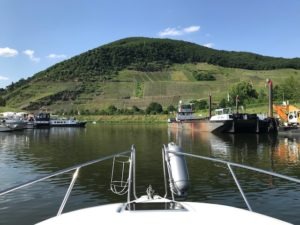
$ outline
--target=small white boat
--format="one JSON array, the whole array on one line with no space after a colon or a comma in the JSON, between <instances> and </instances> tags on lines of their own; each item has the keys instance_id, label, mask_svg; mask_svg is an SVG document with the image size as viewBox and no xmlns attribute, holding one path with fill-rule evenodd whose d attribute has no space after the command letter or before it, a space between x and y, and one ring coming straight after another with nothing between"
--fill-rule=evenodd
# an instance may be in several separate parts
<instances>
[{"instance_id":1,"label":"small white boat","mask_svg":"<svg viewBox=\"0 0 300 225\"><path fill-rule=\"evenodd\" d=\"M211 116L210 121L213 122L217 122L221 121L223 122L228 121L232 121L233 119L233 115L230 108L219 108L221 109L216 109L215 111L215 115Z\"/></svg>"},{"instance_id":2,"label":"small white boat","mask_svg":"<svg viewBox=\"0 0 300 225\"><path fill-rule=\"evenodd\" d=\"M193 121L201 119L204 119L199 117L194 114L193 106L194 105L190 103L188 104L183 104L183 102L181 101L179 101L178 107L177 111L176 116L175 118L170 118L169 117L168 122L176 122L189 121Z\"/></svg>"},{"instance_id":3,"label":"small white boat","mask_svg":"<svg viewBox=\"0 0 300 225\"><path fill-rule=\"evenodd\" d=\"M0 122L0 132L9 132L18 130L22 130L26 128L27 124L27 122L19 118L2 118Z\"/></svg>"},{"instance_id":4,"label":"small white boat","mask_svg":"<svg viewBox=\"0 0 300 225\"><path fill-rule=\"evenodd\" d=\"M6 125L6 124L1 122L0 125L0 132L9 132L14 130L12 129Z\"/></svg>"},{"instance_id":5,"label":"small white boat","mask_svg":"<svg viewBox=\"0 0 300 225\"><path fill-rule=\"evenodd\" d=\"M98 159L62 170L44 177L37 179L7 190L0 192L0 196L33 184L71 171L75 171L65 196L56 216L37 223L43 225L87 224L91 225L95 224L140 224L147 225L172 223L173 224L191 224L189 225L207 224L254 225L252 224L275 225L291 224L275 218L254 212L250 205L242 188L233 170L234 167L242 168L295 182L300 183L299 179L293 178L267 171L239 164L224 161L219 159L184 153L182 149L173 143L163 146L162 154L165 194L162 196L156 195L150 184L145 195L138 197L136 193L135 183L135 150L134 146L128 151ZM214 204L202 202L196 202L180 201L176 199L182 199L187 196L189 187L189 176L185 157L192 157L197 159L208 160L215 164L224 164L228 169L231 174L248 210L219 204ZM104 205L76 210L66 213L62 213L72 190L81 168L97 163L101 162L108 159L113 159L110 188L113 193L120 195L127 195L127 199L123 202Z\"/></svg>"}]
</instances>

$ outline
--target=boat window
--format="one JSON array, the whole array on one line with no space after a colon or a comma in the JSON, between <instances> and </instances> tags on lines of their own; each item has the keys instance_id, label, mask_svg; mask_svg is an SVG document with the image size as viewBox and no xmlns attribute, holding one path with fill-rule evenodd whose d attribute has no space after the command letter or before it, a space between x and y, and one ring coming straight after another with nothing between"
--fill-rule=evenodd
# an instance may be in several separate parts
<instances>
[{"instance_id":1,"label":"boat window","mask_svg":"<svg viewBox=\"0 0 300 225\"><path fill-rule=\"evenodd\" d=\"M224 108L223 112L224 110L224 114L230 114L231 112L230 108Z\"/></svg>"},{"instance_id":2,"label":"boat window","mask_svg":"<svg viewBox=\"0 0 300 225\"><path fill-rule=\"evenodd\" d=\"M192 105L181 105L181 108L184 109L192 109Z\"/></svg>"},{"instance_id":3,"label":"boat window","mask_svg":"<svg viewBox=\"0 0 300 225\"><path fill-rule=\"evenodd\" d=\"M219 109L215 110L216 115L220 115L223 114L223 109Z\"/></svg>"}]
</instances>

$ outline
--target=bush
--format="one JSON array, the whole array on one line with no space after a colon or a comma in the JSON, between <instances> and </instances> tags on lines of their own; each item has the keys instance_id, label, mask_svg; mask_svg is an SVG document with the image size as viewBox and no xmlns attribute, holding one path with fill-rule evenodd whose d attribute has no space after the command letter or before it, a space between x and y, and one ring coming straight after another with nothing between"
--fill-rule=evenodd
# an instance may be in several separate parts
<instances>
[{"instance_id":1,"label":"bush","mask_svg":"<svg viewBox=\"0 0 300 225\"><path fill-rule=\"evenodd\" d=\"M193 73L193 77L198 81L212 81L216 80L216 79L213 74L210 73L212 72L206 71L194 71Z\"/></svg>"},{"instance_id":2,"label":"bush","mask_svg":"<svg viewBox=\"0 0 300 225\"><path fill-rule=\"evenodd\" d=\"M172 112L176 112L177 110L173 105L169 105L167 108L167 110L169 113Z\"/></svg>"},{"instance_id":3,"label":"bush","mask_svg":"<svg viewBox=\"0 0 300 225\"><path fill-rule=\"evenodd\" d=\"M108 115L112 115L116 114L118 110L114 105L110 105L107 109L106 112L107 110Z\"/></svg>"},{"instance_id":4,"label":"bush","mask_svg":"<svg viewBox=\"0 0 300 225\"><path fill-rule=\"evenodd\" d=\"M151 102L153 103L150 103L148 107L146 109L146 114L153 114L162 113L163 109L161 105L162 104L160 104L156 102Z\"/></svg>"},{"instance_id":5,"label":"bush","mask_svg":"<svg viewBox=\"0 0 300 225\"><path fill-rule=\"evenodd\" d=\"M198 101L197 100L194 100L190 102L193 103L193 108L194 110L198 110L207 109L208 108L208 104L206 100L202 100Z\"/></svg>"}]
</instances>

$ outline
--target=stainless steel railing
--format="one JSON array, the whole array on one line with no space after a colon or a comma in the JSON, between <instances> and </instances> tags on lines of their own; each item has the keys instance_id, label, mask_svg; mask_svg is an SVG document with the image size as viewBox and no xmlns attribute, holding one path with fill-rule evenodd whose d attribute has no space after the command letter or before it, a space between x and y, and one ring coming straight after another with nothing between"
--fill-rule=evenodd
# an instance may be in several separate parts
<instances>
[{"instance_id":1,"label":"stainless steel railing","mask_svg":"<svg viewBox=\"0 0 300 225\"><path fill-rule=\"evenodd\" d=\"M294 178L280 174L273 172L253 167L236 163L230 162L224 160L197 155L181 152L176 152L171 150L167 150L166 153L171 153L190 157L195 158L206 160L223 164L225 164L228 168L235 182L249 211L253 211L242 188L232 168L232 167L236 167L245 169L265 174L269 175L297 183L300 183L300 179Z\"/></svg>"},{"instance_id":2,"label":"stainless steel railing","mask_svg":"<svg viewBox=\"0 0 300 225\"><path fill-rule=\"evenodd\" d=\"M0 196L10 193L42 181L46 180L50 178L70 172L76 170L73 174L71 182L58 211L57 216L59 216L62 212L66 204L78 176L79 170L84 167L98 163L106 160L111 159L117 155L121 155L132 154L134 147L132 147L130 151L126 151L111 155L94 160L90 161L67 168L53 173L46 176L41 177L27 182L2 191L0 191Z\"/></svg>"}]
</instances>

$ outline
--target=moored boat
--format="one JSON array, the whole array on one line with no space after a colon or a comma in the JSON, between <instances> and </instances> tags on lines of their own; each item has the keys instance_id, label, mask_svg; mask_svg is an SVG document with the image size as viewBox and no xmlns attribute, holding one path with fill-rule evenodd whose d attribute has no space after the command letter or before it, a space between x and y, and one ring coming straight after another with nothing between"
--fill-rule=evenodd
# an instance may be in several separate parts
<instances>
[{"instance_id":1,"label":"moored boat","mask_svg":"<svg viewBox=\"0 0 300 225\"><path fill-rule=\"evenodd\" d=\"M50 113L42 112L41 112L36 115L35 114L34 121L34 128L49 128L50 126Z\"/></svg>"},{"instance_id":2,"label":"moored boat","mask_svg":"<svg viewBox=\"0 0 300 225\"><path fill-rule=\"evenodd\" d=\"M8 123L4 122L1 122L0 125L0 132L9 132L13 131L22 130L26 128L26 123L20 122L14 122L12 121Z\"/></svg>"},{"instance_id":3,"label":"moored boat","mask_svg":"<svg viewBox=\"0 0 300 225\"><path fill-rule=\"evenodd\" d=\"M85 121L79 121L75 119L77 118L68 118L70 119L62 118L51 118L50 121L50 126L53 127L83 127L85 126L87 122Z\"/></svg>"},{"instance_id":4,"label":"moored boat","mask_svg":"<svg viewBox=\"0 0 300 225\"><path fill-rule=\"evenodd\" d=\"M224 122L222 121L214 121L214 123L210 123L210 118L206 117L200 117L195 115L193 108L193 104L183 104L182 101L179 101L178 107L175 118L172 118L168 119L168 128L173 129L191 130L194 131L213 132L224 126Z\"/></svg>"},{"instance_id":5,"label":"moored boat","mask_svg":"<svg viewBox=\"0 0 300 225\"><path fill-rule=\"evenodd\" d=\"M264 133L277 132L277 125L274 119L266 117L265 115L252 114L246 113L232 113L230 108L226 108L222 109L215 109L216 115L212 116L209 121L212 123L217 122L223 122L223 126L220 127L212 132L235 133Z\"/></svg>"},{"instance_id":6,"label":"moored boat","mask_svg":"<svg viewBox=\"0 0 300 225\"><path fill-rule=\"evenodd\" d=\"M215 110L215 114L209 118L202 118L194 116L194 112L191 104L183 104L180 102L178 107L178 111L175 118L168 120L168 127L171 129L182 129L195 131L210 132L219 133L217 132L226 133L264 133L277 132L277 125L274 119L270 118L260 115L256 114L240 113L232 113L231 108L223 108Z\"/></svg>"},{"instance_id":7,"label":"moored boat","mask_svg":"<svg viewBox=\"0 0 300 225\"><path fill-rule=\"evenodd\" d=\"M23 120L24 119L18 116L14 113L10 113L10 112L8 113L3 113L1 114L0 125L0 132L7 132L19 130L22 130L26 128L27 122Z\"/></svg>"}]
</instances>

